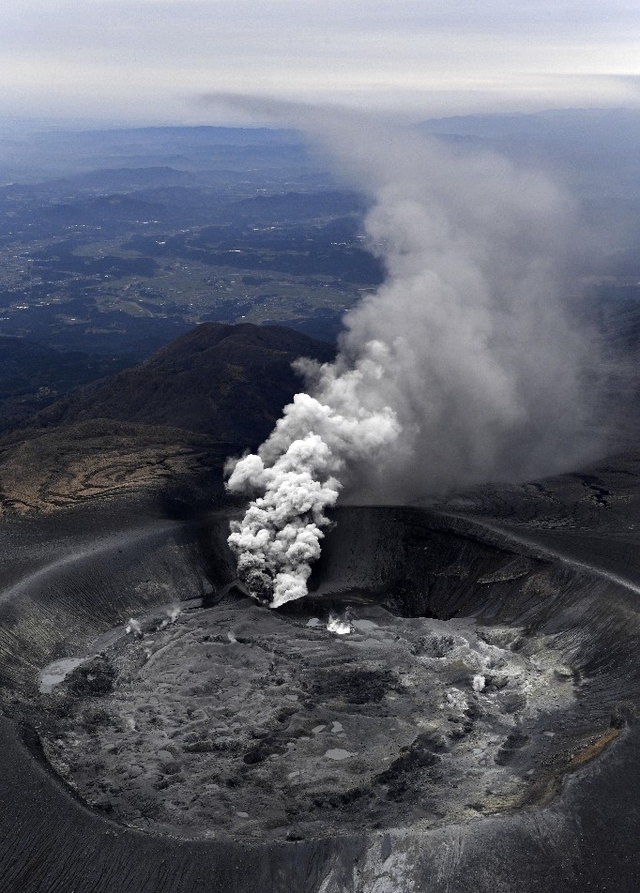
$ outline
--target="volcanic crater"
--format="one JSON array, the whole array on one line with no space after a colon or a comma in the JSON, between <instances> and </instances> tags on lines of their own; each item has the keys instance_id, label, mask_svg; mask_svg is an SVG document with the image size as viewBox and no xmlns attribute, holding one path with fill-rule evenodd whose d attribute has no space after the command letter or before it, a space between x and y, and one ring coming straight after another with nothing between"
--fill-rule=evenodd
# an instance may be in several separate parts
<instances>
[{"instance_id":1,"label":"volcanic crater","mask_svg":"<svg viewBox=\"0 0 640 893\"><path fill-rule=\"evenodd\" d=\"M39 691L34 697L33 678L11 706L37 734L48 763L85 803L125 826L171 836L252 842L317 840L349 834L408 831L415 833L496 813L549 804L560 790L562 779L601 754L625 727L625 705L634 695L637 673L632 662L635 634L624 623L622 607L610 598L606 623L594 606L604 582L557 560L480 531L475 522L415 509L345 507L335 512L334 525L313 576L310 597L272 611L248 597L233 580L232 561L224 547L225 514L208 521L209 564L217 566L217 584L203 595L183 581L181 593L151 577L128 586L126 619L110 628L103 621L97 638L77 635L53 664L40 663ZM159 594L175 596L172 602L158 607ZM130 557L139 562L139 543ZM183 547L173 545L174 561Z\"/></svg>"}]
</instances>

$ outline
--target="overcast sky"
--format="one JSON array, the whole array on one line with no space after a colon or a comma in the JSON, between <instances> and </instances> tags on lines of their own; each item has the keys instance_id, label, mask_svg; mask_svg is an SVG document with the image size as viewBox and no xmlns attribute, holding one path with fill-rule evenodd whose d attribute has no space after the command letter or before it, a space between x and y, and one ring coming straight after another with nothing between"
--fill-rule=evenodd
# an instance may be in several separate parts
<instances>
[{"instance_id":1,"label":"overcast sky","mask_svg":"<svg viewBox=\"0 0 640 893\"><path fill-rule=\"evenodd\" d=\"M275 97L346 104L395 111L412 118L480 111L522 111L575 106L640 106L640 4L635 0L381 0L22 0L4 4L0 29L0 115L87 117L109 121L210 122L215 112L195 100L199 94L218 91L266 94Z\"/></svg>"}]
</instances>

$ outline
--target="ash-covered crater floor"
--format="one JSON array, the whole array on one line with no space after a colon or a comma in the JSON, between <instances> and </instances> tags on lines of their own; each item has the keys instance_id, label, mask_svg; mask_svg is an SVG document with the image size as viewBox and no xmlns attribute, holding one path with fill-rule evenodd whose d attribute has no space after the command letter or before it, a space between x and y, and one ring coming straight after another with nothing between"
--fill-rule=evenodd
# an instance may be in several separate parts
<instances>
[{"instance_id":1,"label":"ash-covered crater floor","mask_svg":"<svg viewBox=\"0 0 640 893\"><path fill-rule=\"evenodd\" d=\"M128 826L181 836L297 840L388 828L424 830L440 824L550 800L558 774L579 764L579 754L616 735L605 729L576 728L569 746L566 719L575 710L577 689L583 684L550 635L526 635L523 626L480 625L472 618L445 620L399 616L363 597L341 609L343 635L327 630L327 610L318 602L289 611L270 611L248 598L229 596L223 604L130 624L128 633L40 694L38 724L45 753L52 766L86 802Z\"/></svg>"},{"instance_id":2,"label":"ash-covered crater floor","mask_svg":"<svg viewBox=\"0 0 640 893\"><path fill-rule=\"evenodd\" d=\"M43 517L3 525L4 584L0 596L0 695L4 798L0 798L0 891L162 891L373 893L416 889L445 893L602 889L637 890L638 768L638 602L640 558L633 546L638 517L637 476L626 475L627 488L605 506L589 502L581 529L551 543L523 524L515 532L485 509L464 516L412 507L343 507L336 512L306 598L273 612L234 589L226 508L191 522L121 511L130 502L65 512L63 524ZM326 628L331 613L351 630L343 636ZM610 567L600 561L605 542L612 545Z\"/></svg>"}]
</instances>

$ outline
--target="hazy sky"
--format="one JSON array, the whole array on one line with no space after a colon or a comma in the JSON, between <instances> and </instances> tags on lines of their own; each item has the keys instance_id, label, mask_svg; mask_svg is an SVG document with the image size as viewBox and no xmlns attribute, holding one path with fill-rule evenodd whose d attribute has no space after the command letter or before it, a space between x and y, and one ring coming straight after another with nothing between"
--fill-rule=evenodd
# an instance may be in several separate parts
<instances>
[{"instance_id":1,"label":"hazy sky","mask_svg":"<svg viewBox=\"0 0 640 893\"><path fill-rule=\"evenodd\" d=\"M198 94L216 91L266 94L283 98L335 102L397 111L415 118L475 111L511 111L573 106L640 106L640 4L633 0L333 0L24 0L4 5L0 35L0 115L88 116L108 120L211 121L212 111L194 101Z\"/></svg>"}]
</instances>

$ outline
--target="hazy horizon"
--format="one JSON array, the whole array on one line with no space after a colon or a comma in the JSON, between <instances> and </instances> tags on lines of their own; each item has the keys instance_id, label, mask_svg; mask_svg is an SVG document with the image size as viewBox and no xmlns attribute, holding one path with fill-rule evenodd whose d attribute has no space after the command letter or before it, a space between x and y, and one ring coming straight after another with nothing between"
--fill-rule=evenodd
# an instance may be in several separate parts
<instances>
[{"instance_id":1,"label":"hazy horizon","mask_svg":"<svg viewBox=\"0 0 640 893\"><path fill-rule=\"evenodd\" d=\"M97 0L89 5L75 0L26 0L5 10L0 41L0 117L12 116L81 119L126 124L172 123L191 124L217 123L198 98L210 92L249 94L292 101L345 106L408 120L472 113L532 112L565 107L640 107L640 9L622 0L611 3L535 0L521 7L499 0L484 6L412 0L358 2L267 0L258 6L238 0Z\"/></svg>"},{"instance_id":2,"label":"hazy horizon","mask_svg":"<svg viewBox=\"0 0 640 893\"><path fill-rule=\"evenodd\" d=\"M226 96L218 105L213 94L213 101L206 95L198 96L198 105L211 107L210 119L198 121L149 119L143 117L129 119L82 116L0 113L0 128L3 128L2 140L8 147L11 139L58 133L75 133L188 128L192 129L266 131L291 134L295 139L304 132L286 120L275 120L269 108L282 102L278 98L256 95L251 96L238 94L238 104L234 104L232 96ZM465 130L464 123L512 121L516 124L520 122L553 120L554 116L571 115L577 120L579 115L593 115L597 125L605 119L597 116L620 115L635 123L640 121L640 105L574 105L505 111L478 110L465 113L443 110L441 114L419 116L399 122L397 117L378 110L368 110L363 113L368 120L380 122L381 126L408 128L452 122L451 129L433 130L434 135L450 133L457 134ZM351 113L348 106L340 104L302 102L301 107L330 115ZM508 135L497 131L491 133L490 138ZM249 111L243 108L248 98L253 108ZM258 110L263 101L265 108L264 114Z\"/></svg>"}]
</instances>

